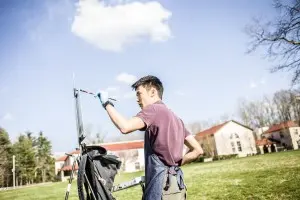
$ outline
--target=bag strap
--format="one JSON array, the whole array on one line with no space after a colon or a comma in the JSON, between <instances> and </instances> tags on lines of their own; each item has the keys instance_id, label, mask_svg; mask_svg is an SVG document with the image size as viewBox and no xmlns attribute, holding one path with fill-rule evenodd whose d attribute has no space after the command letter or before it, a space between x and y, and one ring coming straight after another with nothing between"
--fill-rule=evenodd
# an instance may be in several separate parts
<instances>
[{"instance_id":1,"label":"bag strap","mask_svg":"<svg viewBox=\"0 0 300 200\"><path fill-rule=\"evenodd\" d=\"M86 173L87 157L86 153L85 155L82 156L79 164L79 169L85 169L81 172L83 172L83 174L80 174L81 178L81 181L82 179L87 193L87 199L91 199L91 197L92 197L90 193L88 193L89 189L87 180L86 179L87 176L88 179L88 175ZM90 191L95 194L94 191L93 185L91 184L90 184L92 188L93 191ZM86 176L85 178L85 174Z\"/></svg>"}]
</instances>

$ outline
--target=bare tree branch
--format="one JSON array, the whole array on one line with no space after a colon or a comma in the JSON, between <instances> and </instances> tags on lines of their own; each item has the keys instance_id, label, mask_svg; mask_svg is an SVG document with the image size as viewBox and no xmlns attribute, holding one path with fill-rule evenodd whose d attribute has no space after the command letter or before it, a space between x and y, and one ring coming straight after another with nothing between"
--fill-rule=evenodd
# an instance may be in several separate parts
<instances>
[{"instance_id":1,"label":"bare tree branch","mask_svg":"<svg viewBox=\"0 0 300 200\"><path fill-rule=\"evenodd\" d=\"M270 59L272 62L276 62L275 66L270 70L272 73L280 71L286 69L294 75L291 81L293 85L299 82L300 76L299 72L300 66L300 21L300 0L289 1L290 3L283 2L279 0L275 0L273 6L277 10L278 14L277 19L263 23L263 20L255 18L252 24L246 27L246 33L251 39L248 50L246 52L247 54L251 53L255 51L260 47L265 47L265 57Z\"/></svg>"}]
</instances>

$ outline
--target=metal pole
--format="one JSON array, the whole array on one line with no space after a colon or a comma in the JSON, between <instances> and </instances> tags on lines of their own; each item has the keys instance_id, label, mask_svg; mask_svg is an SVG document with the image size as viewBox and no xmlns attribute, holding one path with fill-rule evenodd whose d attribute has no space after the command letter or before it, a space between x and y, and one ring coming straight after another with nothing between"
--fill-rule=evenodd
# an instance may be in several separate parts
<instances>
[{"instance_id":1,"label":"metal pole","mask_svg":"<svg viewBox=\"0 0 300 200\"><path fill-rule=\"evenodd\" d=\"M15 155L13 155L13 170L12 168L13 176L13 187L15 190Z\"/></svg>"},{"instance_id":2,"label":"metal pole","mask_svg":"<svg viewBox=\"0 0 300 200\"><path fill-rule=\"evenodd\" d=\"M83 133L83 128L82 115L80 105L80 101L79 92L75 85L75 74L73 74L73 93L75 101L75 107L76 121L78 137L79 147L81 153L81 142L83 139L84 138Z\"/></svg>"}]
</instances>

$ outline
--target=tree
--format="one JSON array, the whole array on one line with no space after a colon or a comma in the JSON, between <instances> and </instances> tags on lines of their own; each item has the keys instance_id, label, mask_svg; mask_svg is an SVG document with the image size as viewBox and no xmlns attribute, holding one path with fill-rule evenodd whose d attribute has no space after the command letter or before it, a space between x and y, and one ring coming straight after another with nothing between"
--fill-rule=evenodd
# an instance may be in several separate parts
<instances>
[{"instance_id":1,"label":"tree","mask_svg":"<svg viewBox=\"0 0 300 200\"><path fill-rule=\"evenodd\" d=\"M299 102L297 98L298 94L298 91L286 90L281 90L275 93L273 98L274 102L277 107L280 121L291 121L289 120L297 121L299 124L300 120L300 106Z\"/></svg>"},{"instance_id":2,"label":"tree","mask_svg":"<svg viewBox=\"0 0 300 200\"><path fill-rule=\"evenodd\" d=\"M193 134L195 134L199 133L199 132L209 128L213 126L217 125L221 122L217 120L207 119L208 120L204 120L194 121L189 123L185 125L188 131L189 131ZM223 118L222 120L221 118L221 121L225 119L225 115L220 118L224 117Z\"/></svg>"},{"instance_id":3,"label":"tree","mask_svg":"<svg viewBox=\"0 0 300 200\"><path fill-rule=\"evenodd\" d=\"M35 142L36 146L33 146L37 149L36 154L36 160L37 164L35 176L36 177L38 182L40 181L45 182L54 178L53 170L51 166L53 165L54 167L54 161L51 155L52 146L50 141L43 135L43 132L40 132L38 137Z\"/></svg>"},{"instance_id":4,"label":"tree","mask_svg":"<svg viewBox=\"0 0 300 200\"><path fill-rule=\"evenodd\" d=\"M250 53L256 51L258 47L267 47L266 53L266 57L274 60L276 64L271 70L271 72L275 72L283 70L291 70L293 75L292 84L299 83L300 77L300 0L295 0L287 1L290 3L283 3L279 0L274 0L274 7L278 13L278 17L270 21L265 22L267 23L262 23L262 20L258 19L254 19L252 24L246 27L246 32L249 36L251 38L250 47L247 53Z\"/></svg>"},{"instance_id":5,"label":"tree","mask_svg":"<svg viewBox=\"0 0 300 200\"><path fill-rule=\"evenodd\" d=\"M241 100L239 103L238 109L238 113L240 117L244 124L252 128L257 128L271 125L278 122L277 111L275 106L272 100L265 96L262 100L251 101Z\"/></svg>"},{"instance_id":6,"label":"tree","mask_svg":"<svg viewBox=\"0 0 300 200\"><path fill-rule=\"evenodd\" d=\"M11 177L8 176L12 173L10 173L12 163L11 144L9 137L9 136L6 130L2 128L0 128L0 187L4 187L6 185L11 185Z\"/></svg>"},{"instance_id":7,"label":"tree","mask_svg":"<svg viewBox=\"0 0 300 200\"><path fill-rule=\"evenodd\" d=\"M283 90L281 90L275 93L273 98L274 102L277 107L278 112L280 121L289 121L293 119L292 112L292 105L291 105L293 97L292 98L293 94L289 91Z\"/></svg>"},{"instance_id":8,"label":"tree","mask_svg":"<svg viewBox=\"0 0 300 200\"><path fill-rule=\"evenodd\" d=\"M188 124L186 124L186 126L187 130L191 132L192 134L196 134L200 132L203 128L202 127L204 126L202 126L200 121L195 121L193 122L192 122Z\"/></svg>"},{"instance_id":9,"label":"tree","mask_svg":"<svg viewBox=\"0 0 300 200\"><path fill-rule=\"evenodd\" d=\"M94 144L98 144L103 143L105 138L107 134L100 128L98 128L98 130L94 135L93 132L93 125L91 124L86 124L84 128L84 132L86 137L87 143Z\"/></svg>"},{"instance_id":10,"label":"tree","mask_svg":"<svg viewBox=\"0 0 300 200\"><path fill-rule=\"evenodd\" d=\"M212 157L215 156L216 152L216 148L215 143L214 136L212 133L211 135L205 134L207 135L197 136L196 135L197 139L197 140L201 146L204 152L204 155L208 157Z\"/></svg>"},{"instance_id":11,"label":"tree","mask_svg":"<svg viewBox=\"0 0 300 200\"><path fill-rule=\"evenodd\" d=\"M17 178L20 178L20 185L33 183L34 178L35 174L36 165L35 156L35 152L33 148L33 144L32 137L28 137L28 132L26 137L23 133L18 137L18 141L13 145L13 152L16 156L16 168L17 172L16 174ZM31 135L30 133L29 136Z\"/></svg>"}]
</instances>

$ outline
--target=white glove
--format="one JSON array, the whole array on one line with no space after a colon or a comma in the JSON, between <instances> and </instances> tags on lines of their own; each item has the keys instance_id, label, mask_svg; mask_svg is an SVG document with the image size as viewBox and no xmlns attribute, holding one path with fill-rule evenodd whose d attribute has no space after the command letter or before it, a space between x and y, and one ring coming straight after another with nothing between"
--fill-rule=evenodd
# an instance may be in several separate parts
<instances>
[{"instance_id":1,"label":"white glove","mask_svg":"<svg viewBox=\"0 0 300 200\"><path fill-rule=\"evenodd\" d=\"M104 108L106 108L107 105L110 104L113 106L115 105L111 104L113 103L109 101L108 92L104 91L99 91L97 94L97 96L99 99Z\"/></svg>"}]
</instances>

